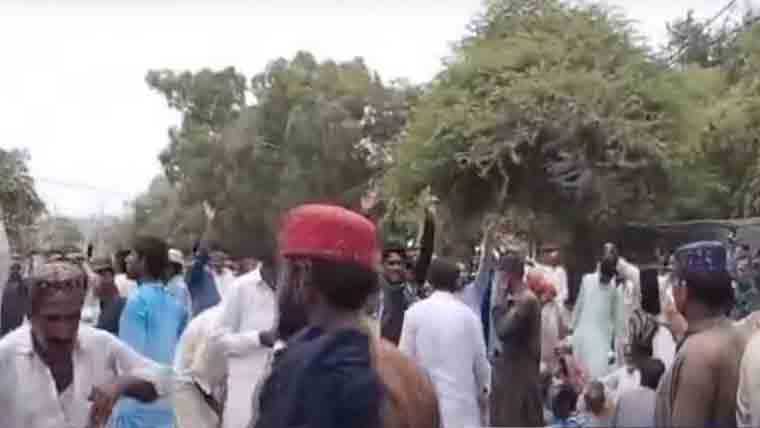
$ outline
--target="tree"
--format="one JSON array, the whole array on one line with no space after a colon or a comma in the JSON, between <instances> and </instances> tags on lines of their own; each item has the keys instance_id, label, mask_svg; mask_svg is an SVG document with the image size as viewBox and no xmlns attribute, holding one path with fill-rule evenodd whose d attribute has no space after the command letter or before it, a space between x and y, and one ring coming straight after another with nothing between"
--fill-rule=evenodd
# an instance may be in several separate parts
<instances>
[{"instance_id":1,"label":"tree","mask_svg":"<svg viewBox=\"0 0 760 428\"><path fill-rule=\"evenodd\" d=\"M0 205L2 206L3 220L12 246L19 251L29 250L30 241L22 239L28 235L38 217L45 212L45 206L36 190L34 181L28 169L29 154L25 151L16 149L10 150L0 150Z\"/></svg>"},{"instance_id":2,"label":"tree","mask_svg":"<svg viewBox=\"0 0 760 428\"><path fill-rule=\"evenodd\" d=\"M297 204L310 201L326 201L354 206L375 177L386 167L390 145L398 142L398 135L406 122L407 98L414 96L416 89L399 85L386 86L359 58L342 64L329 61L318 63L310 53L300 52L291 60L279 59L272 62L247 85L244 78L231 68L218 73L206 69L198 73L149 72L147 83L166 97L169 105L183 114L182 125L170 131L170 144L161 157L168 183L178 194L178 215L185 215L206 200L219 210L215 226L223 246L234 253L249 254L269 248L274 244L274 231L281 212ZM146 223L140 215L159 216L156 211L138 211L137 225ZM256 102L251 105L245 104L245 95L249 90ZM141 201L142 207L155 206L154 202Z\"/></svg>"},{"instance_id":3,"label":"tree","mask_svg":"<svg viewBox=\"0 0 760 428\"><path fill-rule=\"evenodd\" d=\"M413 109L406 142L398 147L397 161L385 180L388 191L402 198L411 198L429 184L448 212L452 241L445 251L470 251L471 237L478 234L485 214L514 212L514 224L523 230L539 232L537 238L554 238L556 230L535 230L537 222L573 232L568 238L575 246L573 253L593 256L597 244L628 219L649 219L668 201L670 154L698 143L699 132L690 127L691 112L687 97L675 91L684 82L654 62L626 21L612 10L598 6L572 6L553 0L488 1L485 13L473 23L472 34L460 42L454 57Z\"/></svg>"},{"instance_id":4,"label":"tree","mask_svg":"<svg viewBox=\"0 0 760 428\"><path fill-rule=\"evenodd\" d=\"M70 248L82 248L84 243L84 237L81 231L73 219L61 216L42 217L37 224L37 249L50 250Z\"/></svg>"}]
</instances>

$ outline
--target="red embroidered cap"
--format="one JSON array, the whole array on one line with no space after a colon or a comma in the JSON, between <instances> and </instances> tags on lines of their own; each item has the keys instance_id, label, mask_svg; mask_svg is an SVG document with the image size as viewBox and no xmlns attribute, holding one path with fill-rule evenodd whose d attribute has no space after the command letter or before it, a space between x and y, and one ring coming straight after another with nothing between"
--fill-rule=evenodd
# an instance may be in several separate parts
<instances>
[{"instance_id":1,"label":"red embroidered cap","mask_svg":"<svg viewBox=\"0 0 760 428\"><path fill-rule=\"evenodd\" d=\"M280 254L284 257L314 257L336 262L354 263L371 270L376 270L380 260L380 253L375 225L362 215L339 206L319 204L306 204L293 209L286 214L279 233L279 242Z\"/></svg>"}]
</instances>

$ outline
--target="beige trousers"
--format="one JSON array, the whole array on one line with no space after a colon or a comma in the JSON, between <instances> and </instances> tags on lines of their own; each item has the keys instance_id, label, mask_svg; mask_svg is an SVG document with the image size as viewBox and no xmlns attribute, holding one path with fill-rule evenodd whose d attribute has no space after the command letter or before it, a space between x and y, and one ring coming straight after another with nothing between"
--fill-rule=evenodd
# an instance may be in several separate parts
<instances>
[{"instance_id":1,"label":"beige trousers","mask_svg":"<svg viewBox=\"0 0 760 428\"><path fill-rule=\"evenodd\" d=\"M173 399L176 423L176 428L220 428L222 425L222 421L206 402L198 389L193 383L184 381L175 382Z\"/></svg>"}]
</instances>

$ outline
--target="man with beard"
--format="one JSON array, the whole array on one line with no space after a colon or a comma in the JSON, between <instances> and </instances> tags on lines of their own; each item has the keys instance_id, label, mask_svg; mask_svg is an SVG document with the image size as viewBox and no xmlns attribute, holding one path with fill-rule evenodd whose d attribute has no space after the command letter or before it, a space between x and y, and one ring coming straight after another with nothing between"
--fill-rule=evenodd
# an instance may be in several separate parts
<instances>
[{"instance_id":1,"label":"man with beard","mask_svg":"<svg viewBox=\"0 0 760 428\"><path fill-rule=\"evenodd\" d=\"M381 286L379 308L380 327L382 337L398 345L404 318L404 313L409 307L423 296L423 287L426 279L428 268L432 259L435 228L434 220L431 212L427 210L424 226L420 252L416 260L409 260L406 250L402 245L393 243L386 246L383 252L383 274L380 282ZM413 281L407 281L407 272L414 272Z\"/></svg>"},{"instance_id":2,"label":"man with beard","mask_svg":"<svg viewBox=\"0 0 760 428\"><path fill-rule=\"evenodd\" d=\"M280 252L282 259L278 284L279 319L278 334L287 344L274 361L271 374L257 395L259 411L252 411L259 418L251 424L259 428L308 426L313 428L350 427L400 427L435 428L439 427L438 405L432 385L419 369L393 346L369 335L363 324L363 308L368 297L377 287L378 276L375 270L379 257L375 227L370 221L358 214L336 206L320 205L303 205L288 213L280 233Z\"/></svg>"},{"instance_id":3,"label":"man with beard","mask_svg":"<svg viewBox=\"0 0 760 428\"><path fill-rule=\"evenodd\" d=\"M539 389L541 349L541 310L539 301L523 281L525 270L525 260L517 251L509 250L500 259L496 274L498 279L495 285L492 314L495 337L493 352L492 394L490 404L490 425L500 427L536 427L544 425L542 404Z\"/></svg>"},{"instance_id":4,"label":"man with beard","mask_svg":"<svg viewBox=\"0 0 760 428\"><path fill-rule=\"evenodd\" d=\"M598 271L584 276L574 310L572 321L572 344L574 352L591 377L595 379L604 376L610 372L609 355L613 349L613 340L623 333L620 325L622 306L622 296L616 282L617 268L617 259L609 253L602 258Z\"/></svg>"},{"instance_id":5,"label":"man with beard","mask_svg":"<svg viewBox=\"0 0 760 428\"><path fill-rule=\"evenodd\" d=\"M126 345L110 334L79 323L87 287L84 271L79 266L62 261L37 265L27 283L29 291L29 323L20 327L0 340L0 376L5 387L0 390L0 413L3 419L2 426L45 428L78 427L104 427L111 413L114 404L119 398L129 397L148 403L166 392L170 377L152 362L140 356Z\"/></svg>"},{"instance_id":6,"label":"man with beard","mask_svg":"<svg viewBox=\"0 0 760 428\"><path fill-rule=\"evenodd\" d=\"M721 242L698 242L681 247L675 253L677 281L672 289L676 306L688 323L688 328L678 347L676 357L660 383L657 393L655 417L657 427L736 427L737 393L741 361L748 337L725 316L726 310L733 300L731 278L727 270L726 249Z\"/></svg>"}]
</instances>

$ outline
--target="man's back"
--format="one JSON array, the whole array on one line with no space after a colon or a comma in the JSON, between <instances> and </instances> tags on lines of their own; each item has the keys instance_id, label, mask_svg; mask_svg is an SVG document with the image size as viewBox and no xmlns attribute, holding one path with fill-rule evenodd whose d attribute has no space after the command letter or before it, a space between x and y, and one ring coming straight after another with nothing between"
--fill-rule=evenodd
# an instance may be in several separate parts
<instances>
[{"instance_id":1,"label":"man's back","mask_svg":"<svg viewBox=\"0 0 760 428\"><path fill-rule=\"evenodd\" d=\"M739 380L740 365L747 339L740 329L733 326L729 320L723 318L709 323L712 325L688 337L679 351L671 367L660 382L657 393L656 420L658 426L693 426L698 427L717 426L730 428L736 426L737 391Z\"/></svg>"},{"instance_id":2,"label":"man's back","mask_svg":"<svg viewBox=\"0 0 760 428\"><path fill-rule=\"evenodd\" d=\"M617 428L633 428L650 427L654 426L654 413L656 398L656 392L651 389L639 386L625 391L619 396L611 426Z\"/></svg>"},{"instance_id":3,"label":"man's back","mask_svg":"<svg viewBox=\"0 0 760 428\"><path fill-rule=\"evenodd\" d=\"M441 399L453 398L477 404L476 400L479 394L475 370L476 365L485 360L485 346L480 327L480 322L472 310L450 293L436 291L431 297L415 304L407 312L399 349L429 372Z\"/></svg>"},{"instance_id":4,"label":"man's back","mask_svg":"<svg viewBox=\"0 0 760 428\"><path fill-rule=\"evenodd\" d=\"M399 349L426 370L431 377L439 398L444 426L456 427L482 424L479 401L490 386L490 366L487 360L485 344L481 331L480 322L472 310L451 293L436 291L428 299L418 302L408 310L400 342Z\"/></svg>"}]
</instances>

